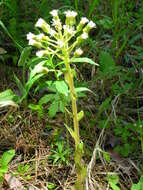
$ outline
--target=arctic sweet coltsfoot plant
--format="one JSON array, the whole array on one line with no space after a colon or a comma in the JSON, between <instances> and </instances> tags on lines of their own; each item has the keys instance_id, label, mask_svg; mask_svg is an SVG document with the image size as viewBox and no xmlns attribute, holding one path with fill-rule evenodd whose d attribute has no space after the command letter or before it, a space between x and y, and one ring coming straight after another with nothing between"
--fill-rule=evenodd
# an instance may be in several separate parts
<instances>
[{"instance_id":1,"label":"arctic sweet coltsfoot plant","mask_svg":"<svg viewBox=\"0 0 143 190\"><path fill-rule=\"evenodd\" d=\"M58 14L58 10L54 10L49 13L52 15L52 24L50 25L44 20L41 18L38 20L35 26L44 32L37 35L31 33L27 34L27 39L29 40L29 44L39 49L36 54L39 58L46 57L50 60L52 59L56 62L56 66L50 65L49 63L53 64L53 62L49 62L47 65L43 62L38 64L35 69L38 74L44 72L48 74L49 72L53 71L54 73L58 73L62 80L62 75L64 75L65 82L68 86L68 92L70 96L72 107L72 113L71 113L73 121L73 130L70 126L65 125L68 131L69 131L75 142L75 153L74 157L77 179L75 185L76 190L84 190L84 185L86 173L86 168L83 164L82 160L83 152L83 144L80 138L79 129L79 122L83 115L83 110L78 113L77 104L77 94L76 89L74 85L74 80L75 72L73 68L73 63L78 62L87 62L94 65L98 65L90 59L85 57L80 57L84 51L80 48L81 44L87 40L88 36L90 30L96 27L95 23L91 21L84 17L80 21L77 25L76 20L77 13L69 10L63 13L67 16L63 25ZM57 61L58 63L59 66L57 66ZM63 91L65 90L63 87Z\"/></svg>"}]
</instances>

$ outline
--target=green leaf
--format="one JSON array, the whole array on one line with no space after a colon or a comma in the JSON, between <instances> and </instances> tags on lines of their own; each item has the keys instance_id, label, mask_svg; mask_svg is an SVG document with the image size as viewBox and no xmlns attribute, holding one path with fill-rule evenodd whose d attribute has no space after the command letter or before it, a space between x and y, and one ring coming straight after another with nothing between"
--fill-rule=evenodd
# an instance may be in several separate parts
<instances>
[{"instance_id":1,"label":"green leaf","mask_svg":"<svg viewBox=\"0 0 143 190\"><path fill-rule=\"evenodd\" d=\"M41 73L43 71L44 67L43 66L45 63L45 61L42 61L39 63L31 70L29 80L30 80L37 74Z\"/></svg>"},{"instance_id":2,"label":"green leaf","mask_svg":"<svg viewBox=\"0 0 143 190\"><path fill-rule=\"evenodd\" d=\"M12 91L13 90L7 89L9 90L6 90L0 93L0 107L9 106L18 106L15 100L16 96L17 97Z\"/></svg>"},{"instance_id":3,"label":"green leaf","mask_svg":"<svg viewBox=\"0 0 143 190\"><path fill-rule=\"evenodd\" d=\"M98 66L99 65L92 60L88 58L84 57L80 58L72 58L71 61L72 62L78 63L76 62L85 63L89 63L89 64Z\"/></svg>"},{"instance_id":4,"label":"green leaf","mask_svg":"<svg viewBox=\"0 0 143 190\"><path fill-rule=\"evenodd\" d=\"M4 174L8 172L8 165L0 167L0 174Z\"/></svg>"},{"instance_id":5,"label":"green leaf","mask_svg":"<svg viewBox=\"0 0 143 190\"><path fill-rule=\"evenodd\" d=\"M113 190L120 190L120 188L115 184L111 182L109 182L110 185Z\"/></svg>"},{"instance_id":6,"label":"green leaf","mask_svg":"<svg viewBox=\"0 0 143 190\"><path fill-rule=\"evenodd\" d=\"M75 90L77 93L82 92L88 91L89 92L93 93L91 90L85 87L79 87L75 88Z\"/></svg>"},{"instance_id":7,"label":"green leaf","mask_svg":"<svg viewBox=\"0 0 143 190\"><path fill-rule=\"evenodd\" d=\"M112 74L112 73L115 69L116 68L115 63L112 57L109 53L102 51L100 54L99 58L100 62L100 67L99 67L102 72L109 75Z\"/></svg>"},{"instance_id":8,"label":"green leaf","mask_svg":"<svg viewBox=\"0 0 143 190\"><path fill-rule=\"evenodd\" d=\"M44 95L39 101L40 106L41 105L46 104L51 101L54 100L55 96L55 94L47 94L49 95Z\"/></svg>"},{"instance_id":9,"label":"green leaf","mask_svg":"<svg viewBox=\"0 0 143 190\"><path fill-rule=\"evenodd\" d=\"M9 151L4 152L1 158L1 166L3 167L8 165L11 160L12 160L15 155L15 150L13 149L11 150L7 150Z\"/></svg>"},{"instance_id":10,"label":"green leaf","mask_svg":"<svg viewBox=\"0 0 143 190\"><path fill-rule=\"evenodd\" d=\"M73 129L69 127L65 124L64 124L67 129L74 140L76 141L76 135Z\"/></svg>"},{"instance_id":11,"label":"green leaf","mask_svg":"<svg viewBox=\"0 0 143 190\"><path fill-rule=\"evenodd\" d=\"M48 190L53 190L57 187L56 186L54 183L48 182L47 186Z\"/></svg>"},{"instance_id":12,"label":"green leaf","mask_svg":"<svg viewBox=\"0 0 143 190\"><path fill-rule=\"evenodd\" d=\"M110 163L110 154L107 152L103 152L104 159L109 163Z\"/></svg>"},{"instance_id":13,"label":"green leaf","mask_svg":"<svg viewBox=\"0 0 143 190\"><path fill-rule=\"evenodd\" d=\"M53 118L56 114L58 110L59 102L57 101L53 101L53 103L51 104L49 108L49 112L48 112L50 117Z\"/></svg>"},{"instance_id":14,"label":"green leaf","mask_svg":"<svg viewBox=\"0 0 143 190\"><path fill-rule=\"evenodd\" d=\"M110 182L116 184L117 184L119 180L119 176L116 174L112 175L110 174L109 173L107 177L108 177L109 184Z\"/></svg>"},{"instance_id":15,"label":"green leaf","mask_svg":"<svg viewBox=\"0 0 143 190\"><path fill-rule=\"evenodd\" d=\"M8 30L2 21L0 19L0 25L5 32L12 40L20 51L24 48L13 38L13 37L9 32Z\"/></svg>"},{"instance_id":16,"label":"green leaf","mask_svg":"<svg viewBox=\"0 0 143 190\"><path fill-rule=\"evenodd\" d=\"M21 94L22 96L25 92L25 89L22 83L16 75L14 73L14 78L18 88L19 88Z\"/></svg>"},{"instance_id":17,"label":"green leaf","mask_svg":"<svg viewBox=\"0 0 143 190\"><path fill-rule=\"evenodd\" d=\"M42 105L36 104L29 104L28 106L31 110L36 111L38 112L38 116L41 117L43 114L43 109Z\"/></svg>"},{"instance_id":18,"label":"green leaf","mask_svg":"<svg viewBox=\"0 0 143 190\"><path fill-rule=\"evenodd\" d=\"M18 62L18 66L25 66L26 64L26 62L29 56L31 51L31 47L26 47L23 49Z\"/></svg>"},{"instance_id":19,"label":"green leaf","mask_svg":"<svg viewBox=\"0 0 143 190\"><path fill-rule=\"evenodd\" d=\"M68 96L68 88L67 84L63 81L58 81L54 82L54 83L58 92L65 95L66 96Z\"/></svg>"},{"instance_id":20,"label":"green leaf","mask_svg":"<svg viewBox=\"0 0 143 190\"><path fill-rule=\"evenodd\" d=\"M25 92L22 98L21 97L21 101L25 99L26 98L28 94L30 89L35 82L41 78L44 74L45 73L40 73L42 74L38 74L32 78L28 80L28 81L25 86Z\"/></svg>"},{"instance_id":21,"label":"green leaf","mask_svg":"<svg viewBox=\"0 0 143 190\"><path fill-rule=\"evenodd\" d=\"M133 184L131 188L131 190L142 190L143 188L143 174L140 178L139 182L137 184Z\"/></svg>"},{"instance_id":22,"label":"green leaf","mask_svg":"<svg viewBox=\"0 0 143 190\"><path fill-rule=\"evenodd\" d=\"M61 100L59 103L59 107L60 111L64 113L65 109L64 106L64 104Z\"/></svg>"}]
</instances>

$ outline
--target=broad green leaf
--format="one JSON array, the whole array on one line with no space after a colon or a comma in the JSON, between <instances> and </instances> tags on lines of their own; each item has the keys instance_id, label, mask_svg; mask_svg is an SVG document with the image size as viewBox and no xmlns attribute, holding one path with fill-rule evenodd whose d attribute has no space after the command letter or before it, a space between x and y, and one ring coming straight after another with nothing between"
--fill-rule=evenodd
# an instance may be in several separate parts
<instances>
[{"instance_id":1,"label":"broad green leaf","mask_svg":"<svg viewBox=\"0 0 143 190\"><path fill-rule=\"evenodd\" d=\"M22 52L20 56L20 58L18 62L18 66L25 66L26 64L26 62L29 57L31 51L31 47L25 47L22 51Z\"/></svg>"},{"instance_id":2,"label":"broad green leaf","mask_svg":"<svg viewBox=\"0 0 143 190\"><path fill-rule=\"evenodd\" d=\"M0 107L9 106L18 106L16 102L15 101L16 95L12 92L13 91L9 89L7 90L6 90L0 93Z\"/></svg>"},{"instance_id":3,"label":"broad green leaf","mask_svg":"<svg viewBox=\"0 0 143 190\"><path fill-rule=\"evenodd\" d=\"M63 81L58 81L54 82L56 88L58 92L65 95L66 96L68 96L68 88L67 84Z\"/></svg>"},{"instance_id":4,"label":"broad green leaf","mask_svg":"<svg viewBox=\"0 0 143 190\"><path fill-rule=\"evenodd\" d=\"M39 101L39 103L40 105L45 104L51 101L55 98L55 94L47 94L49 95L44 95Z\"/></svg>"},{"instance_id":5,"label":"broad green leaf","mask_svg":"<svg viewBox=\"0 0 143 190\"><path fill-rule=\"evenodd\" d=\"M99 58L100 62L100 67L99 67L102 72L109 75L112 74L112 73L115 69L116 68L115 63L112 57L109 53L102 51L100 54Z\"/></svg>"},{"instance_id":6,"label":"broad green leaf","mask_svg":"<svg viewBox=\"0 0 143 190\"><path fill-rule=\"evenodd\" d=\"M3 167L8 165L11 160L12 160L15 155L15 150L13 149L11 150L7 150L9 151L4 152L1 158L1 166Z\"/></svg>"},{"instance_id":7,"label":"broad green leaf","mask_svg":"<svg viewBox=\"0 0 143 190\"><path fill-rule=\"evenodd\" d=\"M83 63L89 63L89 64L98 66L99 65L92 60L88 58L84 57L81 58L73 58L72 57L71 62L78 63L78 62Z\"/></svg>"},{"instance_id":8,"label":"broad green leaf","mask_svg":"<svg viewBox=\"0 0 143 190\"><path fill-rule=\"evenodd\" d=\"M52 101L54 102L50 105L48 115L49 113L49 115L52 119L56 114L58 110L59 102L57 101Z\"/></svg>"}]
</instances>

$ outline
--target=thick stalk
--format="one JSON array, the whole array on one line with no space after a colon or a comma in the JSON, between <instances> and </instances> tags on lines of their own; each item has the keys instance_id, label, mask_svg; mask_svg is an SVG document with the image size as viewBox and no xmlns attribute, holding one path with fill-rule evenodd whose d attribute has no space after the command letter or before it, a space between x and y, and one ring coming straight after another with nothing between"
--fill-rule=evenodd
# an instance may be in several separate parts
<instances>
[{"instance_id":1,"label":"thick stalk","mask_svg":"<svg viewBox=\"0 0 143 190\"><path fill-rule=\"evenodd\" d=\"M66 51L64 51L64 62L66 67L67 73L67 77L70 93L71 100L72 104L72 109L73 121L75 137L75 163L77 178L76 182L75 187L76 190L84 190L84 178L83 173L82 156L82 151L80 149L80 143L79 126L78 116L77 105L77 98L75 89L74 84L72 71L70 65L68 52Z\"/></svg>"},{"instance_id":2,"label":"thick stalk","mask_svg":"<svg viewBox=\"0 0 143 190\"><path fill-rule=\"evenodd\" d=\"M77 149L77 146L80 142L79 129L78 114L77 109L76 98L76 94L75 90L74 85L73 77L71 69L69 62L69 58L68 53L65 53L65 57L64 62L67 70L68 82L69 87L70 91L70 95L72 103L72 109L73 117L74 131L76 136L75 141L75 145Z\"/></svg>"}]
</instances>

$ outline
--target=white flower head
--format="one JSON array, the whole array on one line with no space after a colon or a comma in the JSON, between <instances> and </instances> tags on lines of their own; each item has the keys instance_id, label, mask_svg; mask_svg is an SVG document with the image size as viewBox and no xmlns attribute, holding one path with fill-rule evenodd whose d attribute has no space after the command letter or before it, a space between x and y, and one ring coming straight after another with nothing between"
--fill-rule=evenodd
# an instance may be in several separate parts
<instances>
[{"instance_id":1,"label":"white flower head","mask_svg":"<svg viewBox=\"0 0 143 190\"><path fill-rule=\"evenodd\" d=\"M89 22L89 21L86 17L82 17L80 23L81 24L83 25Z\"/></svg>"},{"instance_id":2,"label":"white flower head","mask_svg":"<svg viewBox=\"0 0 143 190\"><path fill-rule=\"evenodd\" d=\"M88 35L85 31L81 36L81 38L85 40L86 39L88 38Z\"/></svg>"},{"instance_id":3,"label":"white flower head","mask_svg":"<svg viewBox=\"0 0 143 190\"><path fill-rule=\"evenodd\" d=\"M30 40L34 38L36 36L32 33L30 31L27 35L27 40Z\"/></svg>"},{"instance_id":4,"label":"white flower head","mask_svg":"<svg viewBox=\"0 0 143 190\"><path fill-rule=\"evenodd\" d=\"M58 10L53 10L49 13L54 17L57 17L58 15Z\"/></svg>"},{"instance_id":5,"label":"white flower head","mask_svg":"<svg viewBox=\"0 0 143 190\"><path fill-rule=\"evenodd\" d=\"M45 51L41 50L36 52L36 56L41 58L42 56L43 58L44 52Z\"/></svg>"},{"instance_id":6,"label":"white flower head","mask_svg":"<svg viewBox=\"0 0 143 190\"><path fill-rule=\"evenodd\" d=\"M81 48L77 48L79 49L76 49L75 54L76 55L80 56L81 55L83 54L83 50Z\"/></svg>"},{"instance_id":7,"label":"white flower head","mask_svg":"<svg viewBox=\"0 0 143 190\"><path fill-rule=\"evenodd\" d=\"M40 34L36 36L38 40L42 40L44 36L43 32L42 34L41 32Z\"/></svg>"},{"instance_id":8,"label":"white flower head","mask_svg":"<svg viewBox=\"0 0 143 190\"><path fill-rule=\"evenodd\" d=\"M62 48L64 46L64 42L62 40L58 40L57 43L60 48Z\"/></svg>"},{"instance_id":9,"label":"white flower head","mask_svg":"<svg viewBox=\"0 0 143 190\"><path fill-rule=\"evenodd\" d=\"M33 39L30 39L29 41L29 45L33 45L37 42Z\"/></svg>"},{"instance_id":10,"label":"white flower head","mask_svg":"<svg viewBox=\"0 0 143 190\"><path fill-rule=\"evenodd\" d=\"M96 24L92 21L91 20L88 24L88 27L91 28L96 28Z\"/></svg>"},{"instance_id":11,"label":"white flower head","mask_svg":"<svg viewBox=\"0 0 143 190\"><path fill-rule=\"evenodd\" d=\"M77 16L77 12L68 10L69 11L66 11L64 12L66 16L67 17L71 17L75 18Z\"/></svg>"},{"instance_id":12,"label":"white flower head","mask_svg":"<svg viewBox=\"0 0 143 190\"><path fill-rule=\"evenodd\" d=\"M40 27L40 29L45 22L44 19L40 18L39 18L35 25L36 27Z\"/></svg>"}]
</instances>

